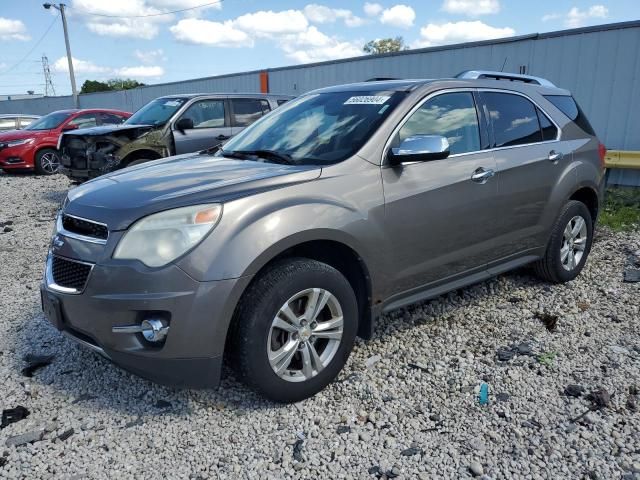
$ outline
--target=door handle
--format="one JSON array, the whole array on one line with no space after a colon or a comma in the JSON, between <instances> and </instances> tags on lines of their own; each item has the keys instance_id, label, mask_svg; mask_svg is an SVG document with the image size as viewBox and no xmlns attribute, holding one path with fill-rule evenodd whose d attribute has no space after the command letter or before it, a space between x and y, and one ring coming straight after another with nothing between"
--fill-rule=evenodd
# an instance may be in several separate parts
<instances>
[{"instance_id":1,"label":"door handle","mask_svg":"<svg viewBox=\"0 0 640 480\"><path fill-rule=\"evenodd\" d=\"M477 183L483 184L487 182L487 180L495 175L494 170L490 169L485 169L484 167L480 167L474 171L471 177L471 180Z\"/></svg>"},{"instance_id":2,"label":"door handle","mask_svg":"<svg viewBox=\"0 0 640 480\"><path fill-rule=\"evenodd\" d=\"M556 162L563 159L563 153L561 152L557 152L553 150L549 152L548 160L552 162Z\"/></svg>"},{"instance_id":3,"label":"door handle","mask_svg":"<svg viewBox=\"0 0 640 480\"><path fill-rule=\"evenodd\" d=\"M226 140L230 138L230 136L220 134L215 138L218 140Z\"/></svg>"}]
</instances>

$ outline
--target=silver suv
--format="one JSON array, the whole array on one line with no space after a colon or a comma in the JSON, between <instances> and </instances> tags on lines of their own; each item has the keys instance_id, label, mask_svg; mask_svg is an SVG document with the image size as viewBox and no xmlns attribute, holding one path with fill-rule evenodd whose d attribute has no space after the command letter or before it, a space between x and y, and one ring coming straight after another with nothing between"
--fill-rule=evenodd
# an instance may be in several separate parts
<instances>
[{"instance_id":1,"label":"silver suv","mask_svg":"<svg viewBox=\"0 0 640 480\"><path fill-rule=\"evenodd\" d=\"M538 78L490 72L467 72L454 79L367 82L326 88L307 93L266 115L218 149L154 161L103 176L70 191L61 209L47 261L41 300L48 319L61 331L127 369L155 381L191 387L217 386L224 357L247 384L275 401L294 402L316 394L336 377L349 357L356 335L370 339L380 314L471 284L531 262L541 278L554 283L575 279L587 261L602 194L604 149L569 92Z\"/></svg>"}]
</instances>

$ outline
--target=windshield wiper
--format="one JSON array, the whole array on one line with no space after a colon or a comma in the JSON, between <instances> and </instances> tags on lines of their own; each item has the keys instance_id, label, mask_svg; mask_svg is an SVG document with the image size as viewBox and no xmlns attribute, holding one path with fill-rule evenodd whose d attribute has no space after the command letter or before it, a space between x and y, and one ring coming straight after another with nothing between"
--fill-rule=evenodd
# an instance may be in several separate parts
<instances>
[{"instance_id":1,"label":"windshield wiper","mask_svg":"<svg viewBox=\"0 0 640 480\"><path fill-rule=\"evenodd\" d=\"M273 150L263 149L256 150L250 150L222 151L222 155L234 158L240 158L245 159L249 156L256 156L282 164L291 165L295 164L291 156L287 154Z\"/></svg>"},{"instance_id":2,"label":"windshield wiper","mask_svg":"<svg viewBox=\"0 0 640 480\"><path fill-rule=\"evenodd\" d=\"M213 154L217 152L217 151L222 149L221 148L222 143L219 143L212 146L198 152L200 154Z\"/></svg>"}]
</instances>

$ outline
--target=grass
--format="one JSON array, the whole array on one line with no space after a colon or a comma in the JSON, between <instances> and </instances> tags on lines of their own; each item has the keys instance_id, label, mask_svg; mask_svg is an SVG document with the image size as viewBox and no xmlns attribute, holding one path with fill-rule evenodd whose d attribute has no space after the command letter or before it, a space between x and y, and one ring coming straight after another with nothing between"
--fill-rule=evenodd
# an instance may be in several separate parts
<instances>
[{"instance_id":1,"label":"grass","mask_svg":"<svg viewBox=\"0 0 640 480\"><path fill-rule=\"evenodd\" d=\"M615 231L620 231L633 230L640 227L640 188L630 187L607 188L604 207L599 219L599 223L608 227Z\"/></svg>"},{"instance_id":2,"label":"grass","mask_svg":"<svg viewBox=\"0 0 640 480\"><path fill-rule=\"evenodd\" d=\"M548 367L552 366L556 357L556 353L554 352L545 352L539 355L538 355L537 359L539 363Z\"/></svg>"}]
</instances>

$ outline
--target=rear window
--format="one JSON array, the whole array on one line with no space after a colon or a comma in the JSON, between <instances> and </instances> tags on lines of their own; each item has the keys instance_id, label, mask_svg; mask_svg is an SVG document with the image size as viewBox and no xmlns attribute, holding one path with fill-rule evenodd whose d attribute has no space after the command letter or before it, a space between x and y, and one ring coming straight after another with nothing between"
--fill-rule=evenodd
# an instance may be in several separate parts
<instances>
[{"instance_id":1,"label":"rear window","mask_svg":"<svg viewBox=\"0 0 640 480\"><path fill-rule=\"evenodd\" d=\"M560 95L546 95L545 98L561 111L571 120L575 123L584 131L590 135L596 136L596 134L588 120L579 106L572 96Z\"/></svg>"},{"instance_id":2,"label":"rear window","mask_svg":"<svg viewBox=\"0 0 640 480\"><path fill-rule=\"evenodd\" d=\"M496 147L504 147L534 143L542 141L543 135L540 128L536 107L527 99L521 96L513 94L489 92L482 93L492 122Z\"/></svg>"}]
</instances>

